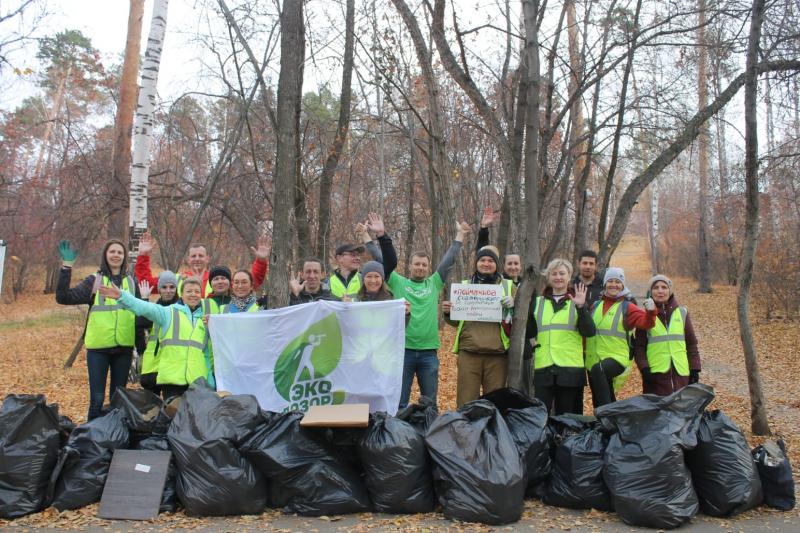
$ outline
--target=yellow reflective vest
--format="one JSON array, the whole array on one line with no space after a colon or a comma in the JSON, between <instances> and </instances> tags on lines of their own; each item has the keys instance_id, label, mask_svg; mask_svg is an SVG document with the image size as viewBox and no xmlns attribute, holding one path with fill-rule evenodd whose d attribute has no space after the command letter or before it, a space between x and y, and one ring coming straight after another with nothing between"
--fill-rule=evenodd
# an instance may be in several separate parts
<instances>
[{"instance_id":1,"label":"yellow reflective vest","mask_svg":"<svg viewBox=\"0 0 800 533\"><path fill-rule=\"evenodd\" d=\"M502 278L503 296L511 296L513 288L513 281L508 279ZM458 325L455 339L452 351L454 353L458 353L460 336L464 325L464 321L460 321ZM508 349L510 341L503 328L502 323L499 323L500 336L504 349ZM462 284L468 284L471 280L462 280Z\"/></svg>"},{"instance_id":2,"label":"yellow reflective vest","mask_svg":"<svg viewBox=\"0 0 800 533\"><path fill-rule=\"evenodd\" d=\"M623 366L624 370L622 374L615 376L612 380L613 387L615 392L621 389L627 381L630 374L631 365L630 348L630 334L624 329L628 302L624 300L617 301L603 315L603 301L599 300L594 305L592 317L596 327L596 334L586 339L586 369L590 370L597 363L608 358L613 359Z\"/></svg>"},{"instance_id":3,"label":"yellow reflective vest","mask_svg":"<svg viewBox=\"0 0 800 533\"><path fill-rule=\"evenodd\" d=\"M142 364L141 373L146 374L153 373L158 371L158 352L160 328L157 324L153 324L149 332L145 351L142 355Z\"/></svg>"},{"instance_id":4,"label":"yellow reflective vest","mask_svg":"<svg viewBox=\"0 0 800 533\"><path fill-rule=\"evenodd\" d=\"M99 349L119 347L133 347L135 342L135 316L133 312L125 310L118 306L117 300L105 297L95 290L93 302L89 312L84 341L86 349ZM135 295L135 283L131 277L127 276L122 279L122 285L121 289ZM111 280L106 276L99 273L95 275L101 278L95 281L96 287L100 282L104 286L112 286Z\"/></svg>"},{"instance_id":5,"label":"yellow reflective vest","mask_svg":"<svg viewBox=\"0 0 800 533\"><path fill-rule=\"evenodd\" d=\"M190 384L200 377L210 380L211 369L205 355L205 351L208 341L208 334L201 317L189 318L181 309L182 305L174 304L171 310L171 318L169 326L166 330L162 330L159 336L158 369L157 384L184 385Z\"/></svg>"},{"instance_id":6,"label":"yellow reflective vest","mask_svg":"<svg viewBox=\"0 0 800 533\"><path fill-rule=\"evenodd\" d=\"M350 280L346 286L339 277L339 276L334 273L329 278L329 291L335 296L341 299L346 295L351 298L355 296L361 287L361 275L358 273Z\"/></svg>"},{"instance_id":7,"label":"yellow reflective vest","mask_svg":"<svg viewBox=\"0 0 800 533\"><path fill-rule=\"evenodd\" d=\"M671 365L674 365L676 372L682 376L689 376L690 372L685 339L685 326L687 311L685 307L678 307L671 315L668 326L664 325L660 319L655 320L655 326L648 333L647 355L648 364L652 373L665 373L669 371Z\"/></svg>"},{"instance_id":8,"label":"yellow reflective vest","mask_svg":"<svg viewBox=\"0 0 800 533\"><path fill-rule=\"evenodd\" d=\"M534 356L534 369L542 369L555 365L561 367L575 367L580 368L584 367L583 338L577 329L578 311L573 302L568 299L564 306L556 313L550 299L540 296L536 300L534 314L537 327L537 345Z\"/></svg>"}]
</instances>

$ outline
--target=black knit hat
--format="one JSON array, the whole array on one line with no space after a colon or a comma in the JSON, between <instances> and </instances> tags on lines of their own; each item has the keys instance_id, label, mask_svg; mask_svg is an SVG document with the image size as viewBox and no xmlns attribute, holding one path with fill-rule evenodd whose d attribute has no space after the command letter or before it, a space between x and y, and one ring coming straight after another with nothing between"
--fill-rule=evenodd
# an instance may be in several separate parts
<instances>
[{"instance_id":1,"label":"black knit hat","mask_svg":"<svg viewBox=\"0 0 800 533\"><path fill-rule=\"evenodd\" d=\"M221 276L226 277L230 282L232 277L230 269L227 266L221 265L212 267L209 273L209 278L208 276L209 281L214 279L214 277Z\"/></svg>"},{"instance_id":2,"label":"black knit hat","mask_svg":"<svg viewBox=\"0 0 800 533\"><path fill-rule=\"evenodd\" d=\"M483 257L490 257L494 261L496 266L500 264L498 256L494 251L487 247L483 247L476 253L476 257L475 262L477 263Z\"/></svg>"}]
</instances>

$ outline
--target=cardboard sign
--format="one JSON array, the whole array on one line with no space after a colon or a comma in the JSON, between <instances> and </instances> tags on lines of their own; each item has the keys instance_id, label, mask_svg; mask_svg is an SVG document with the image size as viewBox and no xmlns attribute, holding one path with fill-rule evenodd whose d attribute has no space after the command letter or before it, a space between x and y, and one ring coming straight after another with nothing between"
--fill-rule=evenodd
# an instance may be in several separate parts
<instances>
[{"instance_id":1,"label":"cardboard sign","mask_svg":"<svg viewBox=\"0 0 800 533\"><path fill-rule=\"evenodd\" d=\"M450 316L452 320L461 320L487 322L502 322L502 309L501 302L503 295L502 285L477 284L452 284L450 299L452 305Z\"/></svg>"},{"instance_id":2,"label":"cardboard sign","mask_svg":"<svg viewBox=\"0 0 800 533\"><path fill-rule=\"evenodd\" d=\"M311 406L299 424L303 427L368 427L369 409L369 404L345 404L339 405Z\"/></svg>"},{"instance_id":3,"label":"cardboard sign","mask_svg":"<svg viewBox=\"0 0 800 533\"><path fill-rule=\"evenodd\" d=\"M104 488L98 512L98 517L108 519L148 520L157 518L172 452L164 451L134 450L119 450L114 452L110 468Z\"/></svg>"}]
</instances>

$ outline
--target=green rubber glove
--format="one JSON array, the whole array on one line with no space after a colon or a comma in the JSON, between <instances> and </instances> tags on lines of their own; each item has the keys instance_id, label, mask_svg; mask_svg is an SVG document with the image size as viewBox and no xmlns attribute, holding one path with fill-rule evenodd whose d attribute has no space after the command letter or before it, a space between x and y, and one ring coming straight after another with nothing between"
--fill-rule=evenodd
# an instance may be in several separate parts
<instances>
[{"instance_id":1,"label":"green rubber glove","mask_svg":"<svg viewBox=\"0 0 800 533\"><path fill-rule=\"evenodd\" d=\"M59 253L62 260L63 265L67 267L72 267L77 258L78 252L77 250L72 248L70 242L67 240L61 240L58 247Z\"/></svg>"}]
</instances>

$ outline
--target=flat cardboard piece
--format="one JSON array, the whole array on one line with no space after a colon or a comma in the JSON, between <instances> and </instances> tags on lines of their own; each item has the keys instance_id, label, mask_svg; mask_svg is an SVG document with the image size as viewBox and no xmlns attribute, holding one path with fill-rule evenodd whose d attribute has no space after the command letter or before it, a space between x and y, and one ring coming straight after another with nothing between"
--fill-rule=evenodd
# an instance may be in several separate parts
<instances>
[{"instance_id":1,"label":"flat cardboard piece","mask_svg":"<svg viewBox=\"0 0 800 533\"><path fill-rule=\"evenodd\" d=\"M358 403L354 404L331 405L317 406L311 406L299 424L303 427L368 427L369 413L369 404L363 403Z\"/></svg>"},{"instance_id":2,"label":"flat cardboard piece","mask_svg":"<svg viewBox=\"0 0 800 533\"><path fill-rule=\"evenodd\" d=\"M168 451L124 450L115 450L104 488L97 516L106 519L148 520L157 518L172 453Z\"/></svg>"}]
</instances>

